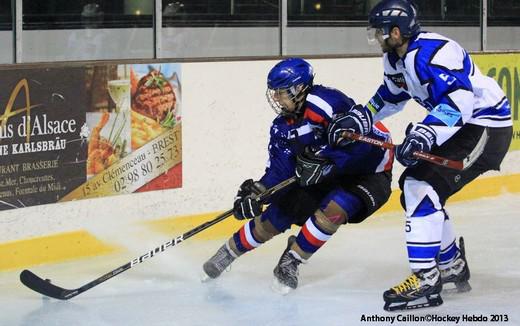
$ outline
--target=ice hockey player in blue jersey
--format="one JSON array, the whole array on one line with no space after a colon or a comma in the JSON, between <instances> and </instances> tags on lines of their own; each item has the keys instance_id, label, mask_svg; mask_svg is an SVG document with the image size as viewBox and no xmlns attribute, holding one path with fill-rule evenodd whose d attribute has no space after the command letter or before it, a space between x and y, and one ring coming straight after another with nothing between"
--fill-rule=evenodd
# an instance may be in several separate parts
<instances>
[{"instance_id":1,"label":"ice hockey player in blue jersey","mask_svg":"<svg viewBox=\"0 0 520 326\"><path fill-rule=\"evenodd\" d=\"M502 90L494 80L481 74L471 57L458 43L441 35L422 31L416 17L418 8L407 0L384 0L376 4L369 14L369 38L378 42L384 54L384 81L366 106L360 110L354 109L334 123L333 135L338 135L342 129L364 134L371 132L372 121L377 121L402 109L407 101L412 98L428 111L426 117L420 122L408 126L403 143L395 148L396 159L407 168L400 178L399 185L403 192L401 200L406 216L406 239L409 263L412 270L411 276L384 293L385 310L409 309L442 304L441 292L443 284L454 283L459 291L467 291L471 288L468 282L470 275L462 237L457 245L450 218L444 207L447 199L481 174L490 170L498 170L512 140L512 125L510 105ZM412 155L416 151L428 152L458 161L475 155L478 159L467 170L459 171L419 161ZM485 145L479 146L481 138Z\"/></svg>"},{"instance_id":2,"label":"ice hockey player in blue jersey","mask_svg":"<svg viewBox=\"0 0 520 326\"><path fill-rule=\"evenodd\" d=\"M274 270L273 289L284 294L298 286L298 266L308 260L338 229L342 224L362 222L389 199L393 156L389 151L358 142L342 148L334 149L328 146L327 129L334 116L344 114L357 105L353 100L338 90L313 84L314 74L310 64L301 58L290 58L277 63L268 74L266 97L278 115L272 123L268 148L269 159L263 176L257 181L249 179L242 183L234 200L234 215L238 220L249 219L203 266L206 279L216 278L239 256L258 247L273 237L286 231L294 224L301 226L299 233L289 238L287 247ZM298 182L271 197L265 204L269 204L266 209L254 199L254 195L296 175ZM383 140L390 140L389 131L379 122L371 131L371 136Z\"/></svg>"}]
</instances>

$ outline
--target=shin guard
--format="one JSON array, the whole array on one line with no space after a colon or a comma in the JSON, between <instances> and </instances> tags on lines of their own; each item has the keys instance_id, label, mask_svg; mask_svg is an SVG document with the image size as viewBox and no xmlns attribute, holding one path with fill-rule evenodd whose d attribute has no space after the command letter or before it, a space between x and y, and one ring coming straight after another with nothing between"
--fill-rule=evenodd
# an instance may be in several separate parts
<instances>
[{"instance_id":1,"label":"shin guard","mask_svg":"<svg viewBox=\"0 0 520 326\"><path fill-rule=\"evenodd\" d=\"M445 215L444 223L443 228L441 245L439 259L439 266L441 270L447 268L455 259L459 251L456 242L456 237L453 228L452 224L446 211L444 211Z\"/></svg>"},{"instance_id":2,"label":"shin guard","mask_svg":"<svg viewBox=\"0 0 520 326\"><path fill-rule=\"evenodd\" d=\"M444 220L445 216L438 196L434 189L426 182L407 177L404 183L404 191L406 218L406 234L407 248L410 266L413 270L428 269L436 266L436 259L440 250Z\"/></svg>"}]
</instances>

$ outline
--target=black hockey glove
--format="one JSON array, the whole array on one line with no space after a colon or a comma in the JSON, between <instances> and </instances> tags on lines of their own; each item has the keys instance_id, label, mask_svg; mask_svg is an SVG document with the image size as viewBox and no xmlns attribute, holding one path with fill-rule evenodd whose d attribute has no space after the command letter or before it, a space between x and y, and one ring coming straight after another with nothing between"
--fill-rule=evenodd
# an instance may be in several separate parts
<instances>
[{"instance_id":1,"label":"black hockey glove","mask_svg":"<svg viewBox=\"0 0 520 326\"><path fill-rule=\"evenodd\" d=\"M300 186L308 186L320 183L325 179L335 174L336 168L334 164L327 159L317 156L314 151L308 147L302 153L297 156L296 161L296 169L295 173Z\"/></svg>"},{"instance_id":2,"label":"black hockey glove","mask_svg":"<svg viewBox=\"0 0 520 326\"><path fill-rule=\"evenodd\" d=\"M346 114L335 117L332 121L327 130L328 136L328 141L331 146L338 146L343 147L353 142L353 140L343 138L342 135L344 131L365 135L371 132L373 121L371 112L363 106L358 104L352 107Z\"/></svg>"},{"instance_id":3,"label":"black hockey glove","mask_svg":"<svg viewBox=\"0 0 520 326\"><path fill-rule=\"evenodd\" d=\"M395 151L396 158L404 167L411 167L416 165L418 161L413 155L414 151L430 152L432 147L436 142L436 133L432 128L426 125L419 123L414 126L411 122L406 129L406 136L402 144L396 146Z\"/></svg>"},{"instance_id":4,"label":"black hockey glove","mask_svg":"<svg viewBox=\"0 0 520 326\"><path fill-rule=\"evenodd\" d=\"M257 196L267 190L266 187L259 182L248 179L241 184L241 185L234 200L233 213L236 219L240 220L253 218L262 214L263 211L261 202L257 201Z\"/></svg>"}]
</instances>

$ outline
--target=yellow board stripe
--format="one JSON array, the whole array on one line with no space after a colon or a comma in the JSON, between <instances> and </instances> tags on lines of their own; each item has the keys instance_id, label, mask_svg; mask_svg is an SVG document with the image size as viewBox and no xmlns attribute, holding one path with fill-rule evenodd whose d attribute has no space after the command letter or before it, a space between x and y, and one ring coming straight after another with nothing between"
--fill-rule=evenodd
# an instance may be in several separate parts
<instances>
[{"instance_id":1,"label":"yellow board stripe","mask_svg":"<svg viewBox=\"0 0 520 326\"><path fill-rule=\"evenodd\" d=\"M84 230L70 232L22 240L0 244L0 271L25 267L39 264L60 262L73 259L108 254L122 250L117 247L103 242ZM500 195L504 193L520 193L520 174L510 175L478 179L467 185L464 189L449 200L450 203ZM197 226L214 218L223 212L210 213L178 217L170 217L149 222L145 222L146 226L157 232L173 237L181 234ZM228 237L244 223L231 217L205 230L192 238L202 240L217 239ZM402 211L399 200L400 190L394 190L389 200L376 214Z\"/></svg>"},{"instance_id":2,"label":"yellow board stripe","mask_svg":"<svg viewBox=\"0 0 520 326\"><path fill-rule=\"evenodd\" d=\"M209 213L180 217L170 217L158 220L147 222L151 228L153 230L160 233L174 236L175 235L179 235L204 223L217 217L217 216L223 212L212 212L214 213ZM196 235L190 239L207 240L216 239L231 235L231 233L235 231L245 223L236 219L232 215L230 217L216 224Z\"/></svg>"},{"instance_id":3,"label":"yellow board stripe","mask_svg":"<svg viewBox=\"0 0 520 326\"><path fill-rule=\"evenodd\" d=\"M448 204L468 200L473 200L479 198L497 196L506 192L513 193L520 193L520 173L513 175L501 176L478 179L463 188L464 189L449 199ZM179 234L210 220L215 218L220 212L196 215L181 217L173 217L147 222L153 230L157 231L164 234L173 235ZM216 239L230 236L244 223L232 217L198 234L195 238L207 240ZM376 215L384 213L397 212L401 212L400 198L401 190L394 190L386 204L376 212Z\"/></svg>"},{"instance_id":4,"label":"yellow board stripe","mask_svg":"<svg viewBox=\"0 0 520 326\"><path fill-rule=\"evenodd\" d=\"M107 254L119 250L117 247L104 243L96 238L87 231L82 230L80 231L70 232L41 237L27 239L0 244L0 270L4 270L20 268L45 263L60 262L77 258Z\"/></svg>"}]
</instances>

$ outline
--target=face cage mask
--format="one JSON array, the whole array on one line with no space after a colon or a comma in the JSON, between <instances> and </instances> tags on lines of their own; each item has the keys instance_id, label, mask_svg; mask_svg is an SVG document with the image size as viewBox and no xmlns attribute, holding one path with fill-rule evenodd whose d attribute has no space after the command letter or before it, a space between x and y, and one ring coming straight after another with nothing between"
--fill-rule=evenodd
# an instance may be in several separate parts
<instances>
[{"instance_id":1,"label":"face cage mask","mask_svg":"<svg viewBox=\"0 0 520 326\"><path fill-rule=\"evenodd\" d=\"M368 44L371 45L381 44L385 42L385 40L389 38L389 35L384 33L383 29L379 28L376 28L369 26L367 28L367 36Z\"/></svg>"},{"instance_id":2,"label":"face cage mask","mask_svg":"<svg viewBox=\"0 0 520 326\"><path fill-rule=\"evenodd\" d=\"M309 88L309 86L302 87L298 93L297 89L301 84L300 85L289 87L291 88L283 88L275 89L267 88L266 92L266 96L267 100L271 107L276 113L284 116L293 117L297 117L300 112L302 101L306 92ZM295 109L293 111L289 111L274 97L280 98L285 97L295 105Z\"/></svg>"}]
</instances>

